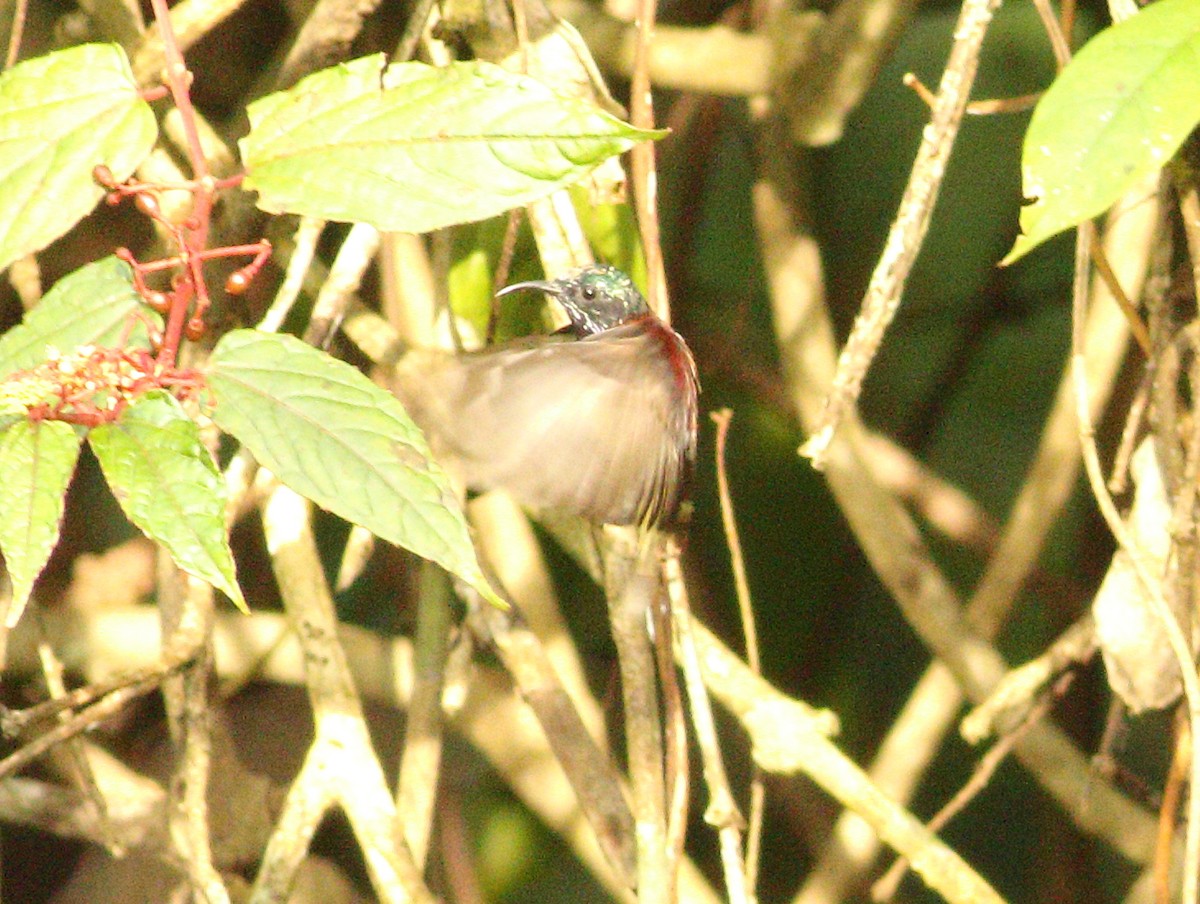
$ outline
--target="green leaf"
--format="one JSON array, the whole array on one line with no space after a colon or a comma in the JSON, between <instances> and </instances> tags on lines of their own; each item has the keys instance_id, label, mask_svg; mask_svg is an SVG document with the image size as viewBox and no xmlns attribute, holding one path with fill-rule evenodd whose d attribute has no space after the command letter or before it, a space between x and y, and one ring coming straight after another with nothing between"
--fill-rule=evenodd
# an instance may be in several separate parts
<instances>
[{"instance_id":1,"label":"green leaf","mask_svg":"<svg viewBox=\"0 0 1200 904\"><path fill-rule=\"evenodd\" d=\"M1102 213L1133 186L1163 166L1200 121L1200 0L1158 0L1128 19L1103 31L1085 46L1055 80L1034 111L1024 142L1022 164L1025 195L1034 201L1022 210L1020 221L1022 232L1003 263L1008 265L1051 236Z\"/></svg>"},{"instance_id":2,"label":"green leaf","mask_svg":"<svg viewBox=\"0 0 1200 904\"><path fill-rule=\"evenodd\" d=\"M108 257L84 267L59 280L20 324L0 337L0 376L33 367L47 360L49 348L66 354L82 345L108 346L115 345L149 347L145 324L132 316L138 309L152 322L161 327L161 317L145 305L132 287L130 266L114 257ZM129 340L120 343L127 330Z\"/></svg>"},{"instance_id":3,"label":"green leaf","mask_svg":"<svg viewBox=\"0 0 1200 904\"><path fill-rule=\"evenodd\" d=\"M118 181L127 178L150 151L157 136L156 120L148 104L141 99L124 51L116 44L85 44L26 61L0 75L0 270L22 256L38 251L63 234L92 209L106 191L91 178L94 166L106 164Z\"/></svg>"},{"instance_id":4,"label":"green leaf","mask_svg":"<svg viewBox=\"0 0 1200 904\"><path fill-rule=\"evenodd\" d=\"M87 437L108 483L130 521L153 540L165 546L181 569L206 581L229 596L240 609L248 611L239 587L224 521L226 500L224 483L211 456L201 441L199 429L171 394L156 389L130 404L117 422L93 428Z\"/></svg>"},{"instance_id":5,"label":"green leaf","mask_svg":"<svg viewBox=\"0 0 1200 904\"><path fill-rule=\"evenodd\" d=\"M74 427L63 422L21 420L11 425L0 435L0 544L12 585L12 597L5 619L9 628L16 624L25 608L33 586L58 541L65 502L65 495L78 458L82 438Z\"/></svg>"},{"instance_id":6,"label":"green leaf","mask_svg":"<svg viewBox=\"0 0 1200 904\"><path fill-rule=\"evenodd\" d=\"M638 130L582 100L559 95L542 83L483 62L456 63L442 69L415 62L385 67L380 54L315 73L287 91L263 98L248 107L252 130L240 145L248 173L244 186L260 192L259 206L268 212L304 214L334 220L367 222L384 231L422 232L485 218L546 195L582 177L603 160L664 132Z\"/></svg>"},{"instance_id":7,"label":"green leaf","mask_svg":"<svg viewBox=\"0 0 1200 904\"><path fill-rule=\"evenodd\" d=\"M433 459L423 436L394 397L352 367L290 336L238 329L221 338L211 356L207 382L216 399L212 416L218 426L238 439L287 486L338 516L441 565L502 606L480 569L462 512L444 471Z\"/></svg>"}]
</instances>

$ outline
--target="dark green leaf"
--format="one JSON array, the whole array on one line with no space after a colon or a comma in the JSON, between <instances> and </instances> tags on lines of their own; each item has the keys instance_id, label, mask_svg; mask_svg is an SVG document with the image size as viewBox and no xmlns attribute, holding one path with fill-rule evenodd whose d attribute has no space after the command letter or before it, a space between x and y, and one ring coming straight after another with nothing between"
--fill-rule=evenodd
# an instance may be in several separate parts
<instances>
[{"instance_id":1,"label":"dark green leaf","mask_svg":"<svg viewBox=\"0 0 1200 904\"><path fill-rule=\"evenodd\" d=\"M484 218L544 196L582 177L605 159L664 133L638 130L586 102L557 94L544 84L484 62L457 63L440 69L416 62L384 66L384 58L378 54L316 73L287 91L261 99L250 106L251 132L240 144L248 175L244 185L260 193L259 206L270 212L305 214L328 219L367 222L382 230L421 232Z\"/></svg>"},{"instance_id":2,"label":"dark green leaf","mask_svg":"<svg viewBox=\"0 0 1200 904\"><path fill-rule=\"evenodd\" d=\"M106 191L92 179L93 167L104 163L119 181L128 177L149 152L158 134L154 113L141 98L123 50L116 44L85 44L29 60L0 74L0 271L19 257L38 251L66 232L95 206Z\"/></svg>"},{"instance_id":3,"label":"dark green leaf","mask_svg":"<svg viewBox=\"0 0 1200 904\"><path fill-rule=\"evenodd\" d=\"M116 423L96 427L87 436L108 483L130 521L152 539L166 547L180 568L223 591L245 612L245 603L236 581L235 568L225 526L225 488L218 469L200 439L198 426L166 391L153 391L130 404Z\"/></svg>"},{"instance_id":4,"label":"dark green leaf","mask_svg":"<svg viewBox=\"0 0 1200 904\"><path fill-rule=\"evenodd\" d=\"M19 420L0 434L0 541L12 587L12 598L6 617L8 628L15 624L24 610L35 580L43 569L58 540L66 492L78 458L81 438L75 428L63 422Z\"/></svg>"},{"instance_id":5,"label":"dark green leaf","mask_svg":"<svg viewBox=\"0 0 1200 904\"><path fill-rule=\"evenodd\" d=\"M352 367L290 336L240 330L224 335L211 356L208 382L216 400L212 415L218 426L238 439L286 485L335 514L443 566L497 601L482 573L459 504L441 467L433 459L424 438L395 398Z\"/></svg>"}]
</instances>

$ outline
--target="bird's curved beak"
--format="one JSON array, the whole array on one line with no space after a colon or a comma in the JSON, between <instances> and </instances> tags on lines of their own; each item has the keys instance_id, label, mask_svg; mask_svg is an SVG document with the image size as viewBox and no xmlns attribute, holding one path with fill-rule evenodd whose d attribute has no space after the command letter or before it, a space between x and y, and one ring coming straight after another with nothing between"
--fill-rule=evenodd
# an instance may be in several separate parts
<instances>
[{"instance_id":1,"label":"bird's curved beak","mask_svg":"<svg viewBox=\"0 0 1200 904\"><path fill-rule=\"evenodd\" d=\"M498 291L494 297L498 298L517 291L534 290L558 297L562 294L562 288L556 281L540 280L538 281L527 281L513 284L505 287Z\"/></svg>"}]
</instances>

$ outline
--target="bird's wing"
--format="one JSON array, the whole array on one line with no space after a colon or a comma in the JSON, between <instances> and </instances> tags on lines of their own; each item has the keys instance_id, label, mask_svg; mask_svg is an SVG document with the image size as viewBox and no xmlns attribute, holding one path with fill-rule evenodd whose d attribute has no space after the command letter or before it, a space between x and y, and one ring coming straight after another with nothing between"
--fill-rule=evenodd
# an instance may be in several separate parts
<instances>
[{"instance_id":1,"label":"bird's wing","mask_svg":"<svg viewBox=\"0 0 1200 904\"><path fill-rule=\"evenodd\" d=\"M670 361L662 354L662 340L636 327L619 327L591 340L525 344L422 363L421 370L405 369L394 388L434 444L435 451L471 485L480 488L504 487L529 506L571 511L598 523L635 523L673 510L677 490L691 461L694 402L694 376L681 387Z\"/></svg>"}]
</instances>

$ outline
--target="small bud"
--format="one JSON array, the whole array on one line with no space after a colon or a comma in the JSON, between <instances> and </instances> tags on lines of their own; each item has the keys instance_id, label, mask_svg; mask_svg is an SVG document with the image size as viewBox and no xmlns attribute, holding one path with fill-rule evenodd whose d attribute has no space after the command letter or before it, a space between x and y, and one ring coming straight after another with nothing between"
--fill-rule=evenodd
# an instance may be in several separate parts
<instances>
[{"instance_id":1,"label":"small bud","mask_svg":"<svg viewBox=\"0 0 1200 904\"><path fill-rule=\"evenodd\" d=\"M117 182L110 168L104 164L98 164L93 168L92 177L95 182L102 187L110 190L117 188Z\"/></svg>"},{"instance_id":2,"label":"small bud","mask_svg":"<svg viewBox=\"0 0 1200 904\"><path fill-rule=\"evenodd\" d=\"M184 335L190 341L198 341L203 337L205 330L205 325L202 319L198 317L192 317L185 326Z\"/></svg>"},{"instance_id":3,"label":"small bud","mask_svg":"<svg viewBox=\"0 0 1200 904\"><path fill-rule=\"evenodd\" d=\"M114 250L114 255L120 260L132 265L135 261L134 254L127 248L123 247L119 247Z\"/></svg>"},{"instance_id":4,"label":"small bud","mask_svg":"<svg viewBox=\"0 0 1200 904\"><path fill-rule=\"evenodd\" d=\"M145 301L152 309L161 314L166 314L170 308L171 304L171 300L164 292L153 290L145 294Z\"/></svg>"}]
</instances>

